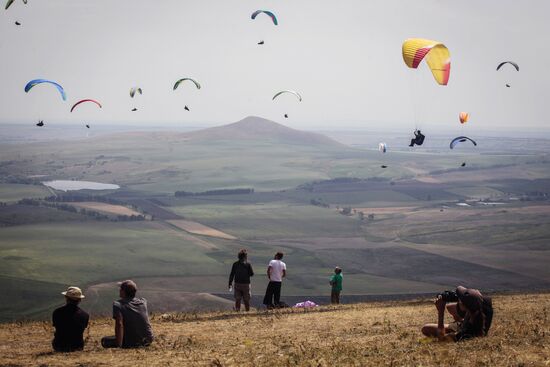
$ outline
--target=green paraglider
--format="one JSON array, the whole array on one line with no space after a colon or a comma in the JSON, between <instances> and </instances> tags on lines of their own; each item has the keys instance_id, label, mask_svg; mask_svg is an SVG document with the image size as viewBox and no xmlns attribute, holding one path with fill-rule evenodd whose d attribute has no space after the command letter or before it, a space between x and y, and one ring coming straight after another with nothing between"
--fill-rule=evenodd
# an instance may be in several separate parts
<instances>
[{"instance_id":1,"label":"green paraglider","mask_svg":"<svg viewBox=\"0 0 550 367\"><path fill-rule=\"evenodd\" d=\"M195 85L197 89L201 89L201 85L195 80L191 78L181 78L183 79L179 79L174 85L173 90L176 90L181 83L185 81L190 81L195 84Z\"/></svg>"},{"instance_id":2,"label":"green paraglider","mask_svg":"<svg viewBox=\"0 0 550 367\"><path fill-rule=\"evenodd\" d=\"M143 92L141 88L139 87L132 87L130 90L130 97L133 98L134 98L135 94L138 93L141 95Z\"/></svg>"}]
</instances>

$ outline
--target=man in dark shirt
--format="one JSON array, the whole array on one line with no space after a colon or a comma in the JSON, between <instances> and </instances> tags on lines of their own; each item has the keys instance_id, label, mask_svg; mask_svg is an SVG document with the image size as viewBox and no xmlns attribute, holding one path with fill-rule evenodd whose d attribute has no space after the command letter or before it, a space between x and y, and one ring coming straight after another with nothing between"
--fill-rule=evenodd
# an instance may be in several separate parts
<instances>
[{"instance_id":1,"label":"man in dark shirt","mask_svg":"<svg viewBox=\"0 0 550 367\"><path fill-rule=\"evenodd\" d=\"M235 304L235 310L240 312L241 300L244 300L245 310L249 312L251 295L250 288L250 277L254 275L251 264L247 262L247 251L243 249L238 252L238 261L235 262L232 267L229 279L229 290L232 286L233 280L235 280L234 290Z\"/></svg>"},{"instance_id":2,"label":"man in dark shirt","mask_svg":"<svg viewBox=\"0 0 550 367\"><path fill-rule=\"evenodd\" d=\"M63 306L58 308L53 312L52 319L55 330L54 338L52 342L52 346L55 351L62 352L70 352L80 350L84 348L83 331L88 327L89 316L86 312L80 309L78 305L84 297L80 288L72 286L62 293L65 297L67 303Z\"/></svg>"},{"instance_id":3,"label":"man in dark shirt","mask_svg":"<svg viewBox=\"0 0 550 367\"><path fill-rule=\"evenodd\" d=\"M105 348L114 348L118 347L127 348L135 348L150 345L154 338L148 315L147 304L146 299L134 297L137 291L137 285L131 280L126 280L120 284L119 294L121 298L113 303L113 317L115 320L115 336L109 336L102 338L101 344Z\"/></svg>"},{"instance_id":4,"label":"man in dark shirt","mask_svg":"<svg viewBox=\"0 0 550 367\"><path fill-rule=\"evenodd\" d=\"M411 143L408 145L412 148L415 144L420 146L423 144L425 137L426 136L422 134L420 130L415 130L414 133L415 138L411 139Z\"/></svg>"}]
</instances>

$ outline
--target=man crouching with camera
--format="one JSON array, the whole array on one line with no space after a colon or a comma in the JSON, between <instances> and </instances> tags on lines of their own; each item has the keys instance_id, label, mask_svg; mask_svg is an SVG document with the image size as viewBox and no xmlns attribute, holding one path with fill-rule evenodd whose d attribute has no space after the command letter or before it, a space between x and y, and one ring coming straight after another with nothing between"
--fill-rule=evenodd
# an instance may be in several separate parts
<instances>
[{"instance_id":1,"label":"man crouching with camera","mask_svg":"<svg viewBox=\"0 0 550 367\"><path fill-rule=\"evenodd\" d=\"M422 333L428 337L435 337L442 341L446 340L453 341L460 341L475 337L487 336L492 320L493 314L492 301L490 297L483 296L479 290L475 289L468 289L462 286L458 286L455 291L445 291L437 295L434 303L438 312L438 324L426 324L422 329ZM454 322L450 324L444 324L444 318L445 308L453 318Z\"/></svg>"}]
</instances>

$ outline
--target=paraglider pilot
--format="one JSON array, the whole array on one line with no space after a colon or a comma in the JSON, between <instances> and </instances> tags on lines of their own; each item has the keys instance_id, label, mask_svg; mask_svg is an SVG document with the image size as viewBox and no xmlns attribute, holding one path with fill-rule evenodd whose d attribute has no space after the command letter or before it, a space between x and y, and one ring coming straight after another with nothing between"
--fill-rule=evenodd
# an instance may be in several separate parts
<instances>
[{"instance_id":1,"label":"paraglider pilot","mask_svg":"<svg viewBox=\"0 0 550 367\"><path fill-rule=\"evenodd\" d=\"M415 130L414 133L415 138L411 139L411 144L410 142L409 146L412 147L416 144L416 145L420 146L423 144L425 137L421 132L420 130Z\"/></svg>"}]
</instances>

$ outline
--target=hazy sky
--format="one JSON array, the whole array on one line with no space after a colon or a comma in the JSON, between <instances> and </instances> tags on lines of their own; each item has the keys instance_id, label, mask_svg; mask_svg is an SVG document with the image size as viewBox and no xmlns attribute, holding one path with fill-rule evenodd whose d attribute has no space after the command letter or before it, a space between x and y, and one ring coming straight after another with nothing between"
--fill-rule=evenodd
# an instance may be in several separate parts
<instances>
[{"instance_id":1,"label":"hazy sky","mask_svg":"<svg viewBox=\"0 0 550 367\"><path fill-rule=\"evenodd\" d=\"M444 126L460 129L457 114L468 110L472 115L468 128L485 130L525 127L532 131L550 129L546 111L550 81L550 1L532 1L359 0L355 1L299 0L257 1L239 0L92 0L29 0L28 6L17 0L8 11L2 11L0 21L0 104L0 123L31 123L40 117L51 123L59 122L124 124L173 123L193 126L236 121L248 115L258 115L298 128L436 128ZM401 57L401 42L410 37L430 38L444 42L451 51L452 64L449 86L437 86L425 64L418 70L407 69ZM22 91L26 82L35 78L49 78L57 81L65 87L69 99L64 103L53 88L39 86L27 94ZM102 111L90 105L69 113L72 103L82 98L96 98L104 104ZM177 78L194 77L204 86L200 91L187 84L174 92L171 88ZM263 15L252 21L249 16L255 9L270 9L278 16L279 25L275 26ZM304 96L301 104L288 94L273 102L270 97L280 89L295 89ZM520 64L520 73L509 67L496 73L498 62L509 59ZM127 91L133 85L142 86L145 95L130 99ZM139 112L129 112L135 105ZM183 110L186 103L192 112Z\"/></svg>"}]
</instances>

